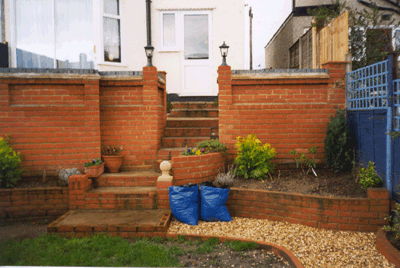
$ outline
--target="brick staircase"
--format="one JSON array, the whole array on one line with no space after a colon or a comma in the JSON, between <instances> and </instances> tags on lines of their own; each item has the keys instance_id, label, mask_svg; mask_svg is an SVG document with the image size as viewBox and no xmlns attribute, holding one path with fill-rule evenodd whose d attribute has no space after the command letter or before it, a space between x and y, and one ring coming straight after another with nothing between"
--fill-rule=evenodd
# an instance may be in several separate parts
<instances>
[{"instance_id":1,"label":"brick staircase","mask_svg":"<svg viewBox=\"0 0 400 268\"><path fill-rule=\"evenodd\" d=\"M211 128L218 128L218 106L213 102L172 102L173 108L170 115L167 118L167 122L162 141L162 147L158 152L158 163L164 160L171 160L171 157L179 155L188 147L195 147L199 141L210 140Z\"/></svg>"}]
</instances>

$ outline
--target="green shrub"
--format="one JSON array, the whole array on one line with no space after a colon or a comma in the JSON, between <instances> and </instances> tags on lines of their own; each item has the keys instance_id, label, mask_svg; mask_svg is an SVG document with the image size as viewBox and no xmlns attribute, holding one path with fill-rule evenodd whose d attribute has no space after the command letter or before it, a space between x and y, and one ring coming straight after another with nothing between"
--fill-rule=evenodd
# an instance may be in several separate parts
<instances>
[{"instance_id":1,"label":"green shrub","mask_svg":"<svg viewBox=\"0 0 400 268\"><path fill-rule=\"evenodd\" d=\"M317 176L313 168L316 168L315 155L318 148L319 147L313 146L308 151L308 153L313 155L313 157L309 159L305 153L299 153L295 150L291 150L289 153L290 155L294 155L295 163L296 161L296 166L297 168L301 167L303 174L303 175L307 175L311 169L314 173L316 177ZM309 168L308 169L306 173L305 168Z\"/></svg>"},{"instance_id":2,"label":"green shrub","mask_svg":"<svg viewBox=\"0 0 400 268\"><path fill-rule=\"evenodd\" d=\"M218 140L220 139L214 139L212 140L206 140L198 143L197 145L197 149L201 150L202 152L204 151L205 153L218 152L225 154L227 153L227 147Z\"/></svg>"},{"instance_id":3,"label":"green shrub","mask_svg":"<svg viewBox=\"0 0 400 268\"><path fill-rule=\"evenodd\" d=\"M351 156L347 158L346 153L351 154L353 146L352 145L350 131L346 123L345 110L337 109L335 117L332 116L330 121L328 124L325 141L325 155L326 165L334 172L336 173L347 170L346 171L351 169Z\"/></svg>"},{"instance_id":4,"label":"green shrub","mask_svg":"<svg viewBox=\"0 0 400 268\"><path fill-rule=\"evenodd\" d=\"M263 145L259 139L254 135L248 135L247 138L237 137L238 142L234 145L237 147L238 155L235 160L236 166L237 164L236 174L240 176L244 176L246 179L251 178L256 178L260 180L264 177L270 172L272 173L274 169L274 165L270 163L271 159L276 155L275 149L271 147L271 145L267 143Z\"/></svg>"},{"instance_id":5,"label":"green shrub","mask_svg":"<svg viewBox=\"0 0 400 268\"><path fill-rule=\"evenodd\" d=\"M382 185L383 181L381 177L379 177L374 167L374 163L370 161L369 160L368 167L366 168L361 168L358 175L359 175L359 182L364 189L371 187L378 187Z\"/></svg>"},{"instance_id":6,"label":"green shrub","mask_svg":"<svg viewBox=\"0 0 400 268\"><path fill-rule=\"evenodd\" d=\"M21 179L21 176L23 171L20 167L21 158L19 153L15 152L8 144L9 138L7 137L4 138L0 137L0 187L11 187L15 186L17 182Z\"/></svg>"},{"instance_id":7,"label":"green shrub","mask_svg":"<svg viewBox=\"0 0 400 268\"><path fill-rule=\"evenodd\" d=\"M390 232L394 232L396 234L395 239L398 240L400 239L400 204L398 203L395 204L395 209L393 210L394 214L393 216L387 217L385 219L390 221L391 226L385 226L384 225L383 230ZM400 187L397 188L400 189ZM400 192L397 193L400 194Z\"/></svg>"}]
</instances>

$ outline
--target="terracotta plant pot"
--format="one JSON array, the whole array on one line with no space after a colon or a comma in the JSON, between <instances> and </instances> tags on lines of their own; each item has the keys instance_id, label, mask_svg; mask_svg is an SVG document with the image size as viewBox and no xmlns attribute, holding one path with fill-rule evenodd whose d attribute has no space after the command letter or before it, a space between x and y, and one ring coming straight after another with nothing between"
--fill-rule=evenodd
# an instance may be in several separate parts
<instances>
[{"instance_id":1,"label":"terracotta plant pot","mask_svg":"<svg viewBox=\"0 0 400 268\"><path fill-rule=\"evenodd\" d=\"M123 155L109 156L107 156L103 155L102 157L109 172L111 173L115 173L119 172L119 170L122 164L123 160Z\"/></svg>"},{"instance_id":2,"label":"terracotta plant pot","mask_svg":"<svg viewBox=\"0 0 400 268\"><path fill-rule=\"evenodd\" d=\"M87 176L93 178L94 178L98 177L104 173L104 163L103 163L100 165L96 166L84 167L84 170Z\"/></svg>"}]
</instances>

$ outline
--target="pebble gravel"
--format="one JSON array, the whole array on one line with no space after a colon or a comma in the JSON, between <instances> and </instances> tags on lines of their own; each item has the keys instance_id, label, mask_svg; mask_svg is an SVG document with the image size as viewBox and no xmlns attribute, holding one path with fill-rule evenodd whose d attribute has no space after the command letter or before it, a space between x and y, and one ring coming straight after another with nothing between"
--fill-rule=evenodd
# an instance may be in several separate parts
<instances>
[{"instance_id":1,"label":"pebble gravel","mask_svg":"<svg viewBox=\"0 0 400 268\"><path fill-rule=\"evenodd\" d=\"M234 217L231 222L207 222L199 221L198 226L187 225L173 219L169 228L168 233L172 234L187 235L198 235L221 236L236 238L250 239L256 241L263 241L282 246L291 251L300 261L306 268L337 267L357 268L359 267L368 268L366 267L375 268L385 267L396 268L384 256L380 254L376 248L375 243L376 237L375 233L369 233L346 231L338 231L322 229L284 222L278 222L261 219L253 219Z\"/></svg>"}]
</instances>

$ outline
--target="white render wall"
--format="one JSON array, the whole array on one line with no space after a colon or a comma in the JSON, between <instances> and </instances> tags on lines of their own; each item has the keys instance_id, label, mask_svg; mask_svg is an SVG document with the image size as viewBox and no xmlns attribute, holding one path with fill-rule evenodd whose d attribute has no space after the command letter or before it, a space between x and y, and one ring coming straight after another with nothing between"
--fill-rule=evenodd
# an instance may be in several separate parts
<instances>
[{"instance_id":1,"label":"white render wall","mask_svg":"<svg viewBox=\"0 0 400 268\"><path fill-rule=\"evenodd\" d=\"M244 69L245 53L244 4L244 0L204 0L200 1L178 0L152 0L152 44L155 48L155 52L153 58L153 65L157 67L159 71L167 71L167 93L181 93L181 63L180 52L159 52L161 40L160 28L160 12L164 10L185 10L189 11L193 10L210 11L212 15L212 81L213 86L212 95L218 95L217 76L217 70L222 61L220 53L219 46L225 41L230 47L227 62L234 69ZM104 56L101 48L102 36L99 26L95 27L94 35L95 39L96 61L95 65L98 70L103 71L140 71L147 63L144 48L147 44L146 17L146 0L119 0L122 4L122 19L121 23L122 39L122 63L104 63L102 60ZM13 10L11 6L12 0L5 0L6 39L12 46L13 42L13 29L12 25L13 17ZM94 18L96 23L102 23L102 5L93 0L98 10L94 10Z\"/></svg>"},{"instance_id":2,"label":"white render wall","mask_svg":"<svg viewBox=\"0 0 400 268\"><path fill-rule=\"evenodd\" d=\"M225 41L228 46L230 46L227 62L233 69L243 69L245 58L244 44L245 40L244 17L244 0L205 0L199 1L177 0L152 0L152 44L155 49L153 60L153 64L158 70L167 72L167 93L181 94L181 51L171 51L168 52L160 51L161 41L161 32L160 12L167 10L174 11L190 11L194 10L207 11L211 11L212 15L212 71L213 75L212 79L213 87L212 95L218 95L217 76L217 70L222 61L220 53L219 47ZM145 55L144 48L147 44L146 21L146 8L144 0L123 0L123 10L124 14L123 19L123 56L125 61L121 66L117 66L109 64L99 64L99 70L104 71L108 71L141 70L143 66L147 65L147 59Z\"/></svg>"}]
</instances>

